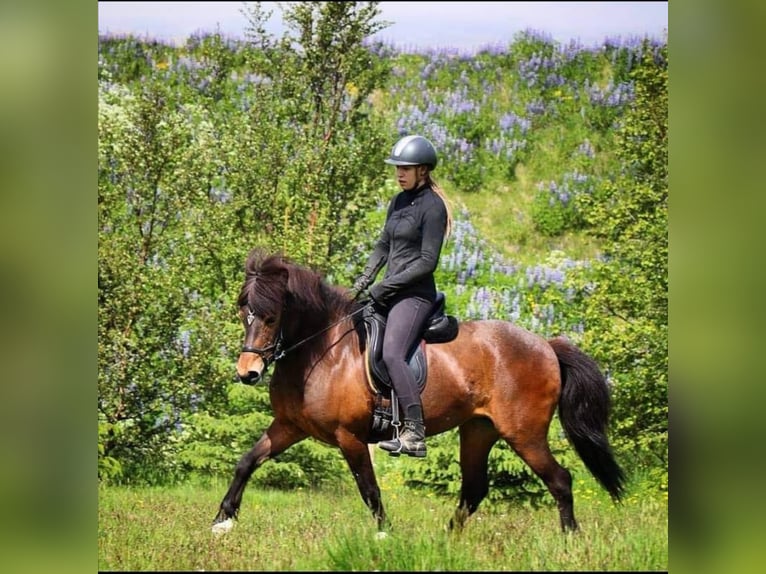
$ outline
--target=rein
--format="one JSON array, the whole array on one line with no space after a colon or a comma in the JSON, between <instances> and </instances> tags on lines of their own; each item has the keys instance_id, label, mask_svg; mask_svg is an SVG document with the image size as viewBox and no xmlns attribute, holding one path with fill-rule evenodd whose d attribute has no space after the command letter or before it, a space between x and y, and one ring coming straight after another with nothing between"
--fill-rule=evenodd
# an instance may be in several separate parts
<instances>
[{"instance_id":1,"label":"rein","mask_svg":"<svg viewBox=\"0 0 766 574\"><path fill-rule=\"evenodd\" d=\"M281 326L278 334L273 343L263 348L244 346L241 349L242 352L248 352L257 354L264 363L263 375L270 365L282 359L289 353L305 343L327 331L336 325L352 317L365 309L366 305L344 316L317 332L307 337L292 345L286 349L282 349L283 341L283 335ZM249 325L255 316L248 306L248 314L247 319ZM267 352L272 352L269 357L264 356Z\"/></svg>"}]
</instances>

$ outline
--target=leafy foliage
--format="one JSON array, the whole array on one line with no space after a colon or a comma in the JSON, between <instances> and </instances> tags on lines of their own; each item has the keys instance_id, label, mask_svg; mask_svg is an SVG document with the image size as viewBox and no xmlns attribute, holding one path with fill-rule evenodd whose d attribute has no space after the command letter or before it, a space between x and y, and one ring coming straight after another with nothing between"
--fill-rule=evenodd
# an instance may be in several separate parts
<instances>
[{"instance_id":1,"label":"leafy foliage","mask_svg":"<svg viewBox=\"0 0 766 574\"><path fill-rule=\"evenodd\" d=\"M667 464L668 410L667 402L668 334L668 262L667 81L667 46L657 53L645 49L640 65L631 73L636 86L636 101L622 120L617 151L623 169L591 196L580 196L582 208L595 233L605 240L604 258L594 263L591 273L578 285L588 293L581 299L584 318L589 327L585 340L595 357L610 366L615 402L613 417L620 448L642 456L652 456L663 465Z\"/></svg>"},{"instance_id":2,"label":"leafy foliage","mask_svg":"<svg viewBox=\"0 0 766 574\"><path fill-rule=\"evenodd\" d=\"M205 428L226 409L225 387L232 374L232 350L238 347L238 326L232 319L243 254L256 243L325 269L338 264L376 195L366 191L382 177L370 159L385 139L366 99L386 78L387 65L361 46L362 39L379 28L369 21L378 13L373 5L359 8L353 3L296 4L285 16L300 33L277 42L260 35L244 47L224 40L219 34L193 37L182 50L138 44L133 39L105 41L104 58L116 53L115 61L102 60L99 89L99 415L104 430L99 437L101 459L122 461L123 477L137 477L142 467L153 469L149 480L165 480L182 472L177 456L183 424ZM116 75L127 54L140 53L141 62L153 68L140 79L136 70ZM207 467L185 449L184 468L219 470L220 460ZM256 8L251 14L256 33L260 14Z\"/></svg>"}]
</instances>

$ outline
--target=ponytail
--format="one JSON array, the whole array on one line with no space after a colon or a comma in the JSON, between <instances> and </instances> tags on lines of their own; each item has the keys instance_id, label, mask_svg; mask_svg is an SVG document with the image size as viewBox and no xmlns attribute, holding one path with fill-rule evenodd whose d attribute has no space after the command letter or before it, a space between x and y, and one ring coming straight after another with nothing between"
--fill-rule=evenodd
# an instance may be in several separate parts
<instances>
[{"instance_id":1,"label":"ponytail","mask_svg":"<svg viewBox=\"0 0 766 574\"><path fill-rule=\"evenodd\" d=\"M447 222L444 239L445 242L450 235L452 228L453 219L451 205L444 191L433 178L430 171L426 175L426 182L431 188L442 200L445 206L447 214Z\"/></svg>"}]
</instances>

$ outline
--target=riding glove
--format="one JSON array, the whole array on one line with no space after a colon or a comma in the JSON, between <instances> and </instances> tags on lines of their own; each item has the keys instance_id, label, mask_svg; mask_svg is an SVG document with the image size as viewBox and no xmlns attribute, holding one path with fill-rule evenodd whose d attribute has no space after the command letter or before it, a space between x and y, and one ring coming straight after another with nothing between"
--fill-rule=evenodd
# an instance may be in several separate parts
<instances>
[{"instance_id":1,"label":"riding glove","mask_svg":"<svg viewBox=\"0 0 766 574\"><path fill-rule=\"evenodd\" d=\"M366 275L362 273L355 281L352 288L353 298L356 299L368 286L370 282L370 278Z\"/></svg>"}]
</instances>

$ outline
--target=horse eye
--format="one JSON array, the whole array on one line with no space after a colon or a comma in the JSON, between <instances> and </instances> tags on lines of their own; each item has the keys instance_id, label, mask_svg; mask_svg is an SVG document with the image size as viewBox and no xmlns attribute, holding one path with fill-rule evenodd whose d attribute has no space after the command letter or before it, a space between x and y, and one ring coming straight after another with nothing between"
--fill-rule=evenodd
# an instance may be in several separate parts
<instances>
[{"instance_id":1,"label":"horse eye","mask_svg":"<svg viewBox=\"0 0 766 574\"><path fill-rule=\"evenodd\" d=\"M264 318L264 321L263 321L266 326L272 326L275 322L275 318L272 316L268 316Z\"/></svg>"}]
</instances>

